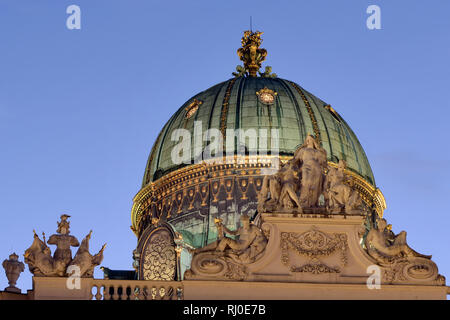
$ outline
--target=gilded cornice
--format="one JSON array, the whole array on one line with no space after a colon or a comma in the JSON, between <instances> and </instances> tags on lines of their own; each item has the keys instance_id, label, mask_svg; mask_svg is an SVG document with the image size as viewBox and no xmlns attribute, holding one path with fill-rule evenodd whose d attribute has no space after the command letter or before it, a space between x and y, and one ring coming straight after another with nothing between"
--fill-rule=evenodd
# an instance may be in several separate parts
<instances>
[{"instance_id":1,"label":"gilded cornice","mask_svg":"<svg viewBox=\"0 0 450 320\"><path fill-rule=\"evenodd\" d=\"M232 189L237 178L237 187L242 193L241 200L245 200L249 184L254 183L257 190L260 186L261 169L269 168L274 156L249 156L241 157L235 156L227 159L222 163L205 162L188 166L169 173L157 180L148 184L139 191L134 198L131 212L132 228L133 232L138 236L139 225L142 218L142 213L153 204L158 203L159 209L164 206L177 200L177 196L185 197L189 196L191 209L196 193L200 194L201 206L207 206L206 198L211 192L212 202L216 199L220 187L224 186L229 200L233 199L233 193L228 191ZM346 174L352 178L347 182L358 191L363 201L369 208L373 206L378 215L382 217L387 204L381 191L355 172L345 169ZM287 156L280 156L281 161L285 162L293 157ZM328 161L329 166L338 167L335 163Z\"/></svg>"}]
</instances>

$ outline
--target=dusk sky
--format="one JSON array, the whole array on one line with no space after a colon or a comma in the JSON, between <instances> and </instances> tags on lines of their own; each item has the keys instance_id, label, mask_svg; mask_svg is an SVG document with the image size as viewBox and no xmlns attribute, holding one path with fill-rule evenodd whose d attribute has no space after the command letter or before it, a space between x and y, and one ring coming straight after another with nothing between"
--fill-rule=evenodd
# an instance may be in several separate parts
<instances>
[{"instance_id":1,"label":"dusk sky","mask_svg":"<svg viewBox=\"0 0 450 320\"><path fill-rule=\"evenodd\" d=\"M160 130L173 113L193 95L229 78L240 62L236 52L252 15L253 30L263 31L263 45L269 53L263 66L270 65L279 77L293 81L331 105L346 121L357 135L369 159L376 181L387 201L385 217L395 233L406 230L409 245L418 252L432 255L442 274L450 280L450 209L447 203L450 197L450 160L448 127L450 122L450 2L446 0L416 1L405 0L315 1L228 1L70 0L0 0L0 263L15 251L23 262L23 254L33 241L33 229L48 236L55 233L60 214L71 214L71 234L81 239L92 229L91 252L96 253L106 241L103 265L112 269L132 270L132 252L138 241L130 229L132 200L140 188L148 155ZM369 30L366 25L368 5L378 5L381 10L381 30ZM77 4L81 9L81 29L68 30L66 8ZM27 266L17 285L23 292L32 287L31 275ZM8 285L3 268L0 272L0 291ZM96 267L95 278L103 278L102 272Z\"/></svg>"}]
</instances>

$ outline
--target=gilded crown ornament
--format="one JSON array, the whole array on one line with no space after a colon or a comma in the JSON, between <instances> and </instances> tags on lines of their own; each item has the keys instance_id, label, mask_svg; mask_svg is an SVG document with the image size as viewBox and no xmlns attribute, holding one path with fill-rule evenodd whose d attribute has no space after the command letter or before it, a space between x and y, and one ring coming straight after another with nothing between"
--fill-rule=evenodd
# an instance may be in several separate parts
<instances>
[{"instance_id":1,"label":"gilded crown ornament","mask_svg":"<svg viewBox=\"0 0 450 320\"><path fill-rule=\"evenodd\" d=\"M243 36L241 40L242 48L237 49L237 53L241 61L243 61L244 65L245 72L248 72L249 76L256 77L258 72L261 67L261 64L265 59L267 55L267 49L259 48L262 42L261 36L264 32L254 31L245 31Z\"/></svg>"}]
</instances>

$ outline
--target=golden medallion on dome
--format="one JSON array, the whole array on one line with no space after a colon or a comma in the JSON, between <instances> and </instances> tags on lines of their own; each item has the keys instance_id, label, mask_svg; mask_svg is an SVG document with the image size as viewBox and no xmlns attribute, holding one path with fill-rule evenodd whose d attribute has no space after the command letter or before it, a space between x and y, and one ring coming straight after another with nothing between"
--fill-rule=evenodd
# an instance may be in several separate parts
<instances>
[{"instance_id":1,"label":"golden medallion on dome","mask_svg":"<svg viewBox=\"0 0 450 320\"><path fill-rule=\"evenodd\" d=\"M260 102L264 104L270 105L274 103L275 102L275 98L277 94L278 93L273 90L269 89L266 87L264 87L264 88L256 92L256 96L257 95Z\"/></svg>"},{"instance_id":2,"label":"golden medallion on dome","mask_svg":"<svg viewBox=\"0 0 450 320\"><path fill-rule=\"evenodd\" d=\"M187 111L187 112L185 116L186 119L188 119L192 117L195 114L199 107L203 102L203 101L195 99L184 109Z\"/></svg>"}]
</instances>

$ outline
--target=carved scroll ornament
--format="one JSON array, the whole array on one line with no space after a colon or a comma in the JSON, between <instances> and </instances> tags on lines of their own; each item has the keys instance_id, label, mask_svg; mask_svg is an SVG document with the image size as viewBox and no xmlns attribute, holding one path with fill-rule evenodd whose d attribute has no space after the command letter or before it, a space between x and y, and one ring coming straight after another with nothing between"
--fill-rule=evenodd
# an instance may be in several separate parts
<instances>
[{"instance_id":1,"label":"carved scroll ornament","mask_svg":"<svg viewBox=\"0 0 450 320\"><path fill-rule=\"evenodd\" d=\"M329 256L339 251L341 264L344 267L347 263L347 252L348 250L347 235L343 233L338 233L328 234L317 230L313 227L311 230L300 234L292 232L282 232L280 245L281 247L281 260L283 264L289 267L292 272L309 272L314 274L323 273L339 273L340 269L337 267L330 267L322 263L318 258L324 256ZM298 254L309 258L309 263L299 267L291 265L289 254L290 249L298 253Z\"/></svg>"}]
</instances>

